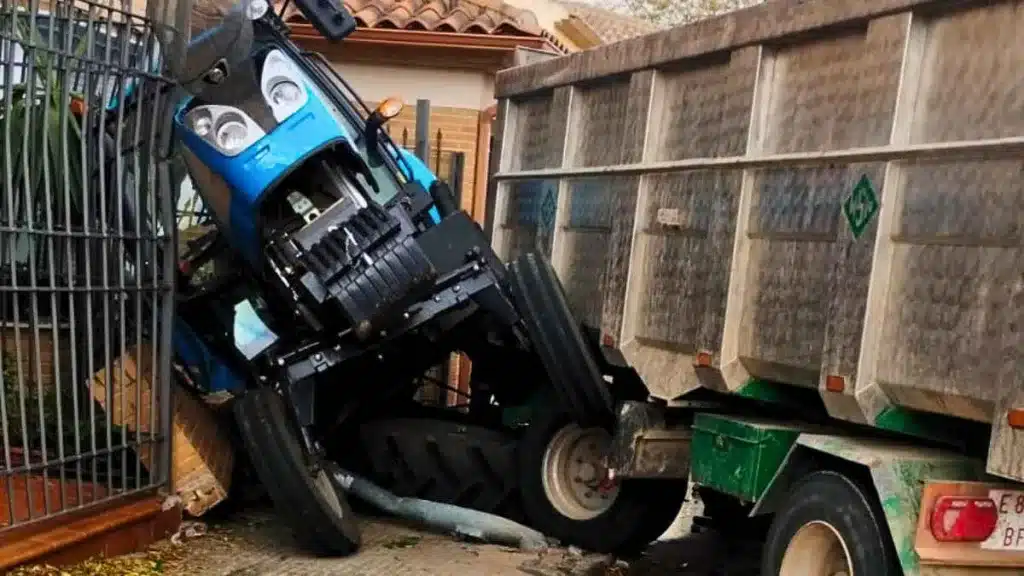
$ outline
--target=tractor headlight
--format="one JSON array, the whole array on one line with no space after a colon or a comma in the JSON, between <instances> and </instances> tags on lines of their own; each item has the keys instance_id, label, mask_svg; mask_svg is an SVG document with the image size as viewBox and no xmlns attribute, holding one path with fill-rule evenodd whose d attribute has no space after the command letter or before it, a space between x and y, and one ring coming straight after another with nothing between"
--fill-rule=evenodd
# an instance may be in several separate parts
<instances>
[{"instance_id":1,"label":"tractor headlight","mask_svg":"<svg viewBox=\"0 0 1024 576\"><path fill-rule=\"evenodd\" d=\"M264 97L278 123L283 122L303 107L309 98L304 76L295 64L282 51L274 49L270 51L264 60L261 75L261 86Z\"/></svg>"},{"instance_id":2,"label":"tractor headlight","mask_svg":"<svg viewBox=\"0 0 1024 576\"><path fill-rule=\"evenodd\" d=\"M194 118L192 125L196 134L202 137L206 137L210 132L212 128L212 118L207 114L205 115L201 115Z\"/></svg>"},{"instance_id":3,"label":"tractor headlight","mask_svg":"<svg viewBox=\"0 0 1024 576\"><path fill-rule=\"evenodd\" d=\"M186 124L197 135L213 146L225 156L235 156L240 153L265 136L265 132L247 115L241 110L235 107L218 105L203 105L190 110L186 117Z\"/></svg>"},{"instance_id":4,"label":"tractor headlight","mask_svg":"<svg viewBox=\"0 0 1024 576\"><path fill-rule=\"evenodd\" d=\"M286 79L276 82L270 89L269 94L269 98L271 105L279 107L291 106L302 100L303 95L300 87L295 82Z\"/></svg>"},{"instance_id":5,"label":"tractor headlight","mask_svg":"<svg viewBox=\"0 0 1024 576\"><path fill-rule=\"evenodd\" d=\"M216 144L226 151L233 152L241 150L245 143L248 130L246 125L241 121L234 119L228 119L220 124L217 129L216 138Z\"/></svg>"},{"instance_id":6,"label":"tractor headlight","mask_svg":"<svg viewBox=\"0 0 1024 576\"><path fill-rule=\"evenodd\" d=\"M246 8L247 14L250 20L257 20L263 17L268 12L270 7L267 0L250 0Z\"/></svg>"}]
</instances>

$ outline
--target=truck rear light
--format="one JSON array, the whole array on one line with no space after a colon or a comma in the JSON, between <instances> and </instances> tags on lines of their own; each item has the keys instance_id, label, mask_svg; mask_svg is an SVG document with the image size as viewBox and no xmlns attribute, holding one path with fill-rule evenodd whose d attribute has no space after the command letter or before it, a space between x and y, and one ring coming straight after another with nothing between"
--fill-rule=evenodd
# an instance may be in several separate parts
<instances>
[{"instance_id":1,"label":"truck rear light","mask_svg":"<svg viewBox=\"0 0 1024 576\"><path fill-rule=\"evenodd\" d=\"M979 498L956 496L942 496L937 499L931 516L930 529L936 541L943 542L981 542L987 540L995 530L998 518L998 511L994 501L988 498Z\"/></svg>"}]
</instances>

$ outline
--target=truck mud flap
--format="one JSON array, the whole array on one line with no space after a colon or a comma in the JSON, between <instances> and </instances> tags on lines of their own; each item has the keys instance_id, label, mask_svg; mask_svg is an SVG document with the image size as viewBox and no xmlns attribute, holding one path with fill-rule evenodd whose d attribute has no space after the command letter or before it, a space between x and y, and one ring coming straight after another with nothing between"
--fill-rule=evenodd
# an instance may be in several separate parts
<instances>
[{"instance_id":1,"label":"truck mud flap","mask_svg":"<svg viewBox=\"0 0 1024 576\"><path fill-rule=\"evenodd\" d=\"M521 256L511 263L509 277L513 299L522 317L533 346L545 368L559 403L572 419L582 426L606 425L614 420L614 406L610 391L604 381L597 363L581 331L579 322L573 317L562 287L553 268L542 255L532 252Z\"/></svg>"}]
</instances>

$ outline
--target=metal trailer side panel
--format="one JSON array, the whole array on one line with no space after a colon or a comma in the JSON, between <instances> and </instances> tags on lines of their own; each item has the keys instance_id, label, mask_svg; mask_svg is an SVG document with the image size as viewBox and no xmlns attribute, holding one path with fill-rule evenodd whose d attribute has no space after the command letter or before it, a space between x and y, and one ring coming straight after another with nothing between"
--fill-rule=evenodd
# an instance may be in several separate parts
<instances>
[{"instance_id":1,"label":"metal trailer side panel","mask_svg":"<svg viewBox=\"0 0 1024 576\"><path fill-rule=\"evenodd\" d=\"M891 0L868 3L806 2L776 1L699 23L504 72L498 75L497 90L506 111L494 218L496 247L503 258L534 248L551 257L578 315L615 339L657 395L672 399L698 386L751 394L751 382L773 381L819 391L832 417L887 427L892 409L931 412L994 425L989 462L989 472L1024 480L1024 460L1012 456L1024 440L1005 424L1007 409L1020 405L1024 362L1024 188L1020 158L1024 148L1024 36L1024 3Z\"/></svg>"}]
</instances>

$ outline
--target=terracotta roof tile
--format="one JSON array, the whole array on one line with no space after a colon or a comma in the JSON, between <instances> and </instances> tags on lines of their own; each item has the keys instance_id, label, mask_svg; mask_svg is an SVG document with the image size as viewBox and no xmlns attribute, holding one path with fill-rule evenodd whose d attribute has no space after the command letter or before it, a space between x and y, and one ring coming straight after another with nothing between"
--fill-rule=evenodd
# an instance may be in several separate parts
<instances>
[{"instance_id":1,"label":"terracotta roof tile","mask_svg":"<svg viewBox=\"0 0 1024 576\"><path fill-rule=\"evenodd\" d=\"M606 43L610 43L654 32L662 28L658 25L642 19L617 13L609 10L572 0L562 0L558 2L567 9L573 17L580 19L586 24Z\"/></svg>"},{"instance_id":2,"label":"terracotta roof tile","mask_svg":"<svg viewBox=\"0 0 1024 576\"><path fill-rule=\"evenodd\" d=\"M457 33L514 35L525 36L541 36L543 32L532 12L515 8L499 0L343 0L345 5L357 20L359 26L367 28L383 28ZM290 15L285 17L291 21L303 21L302 15L289 9Z\"/></svg>"}]
</instances>

